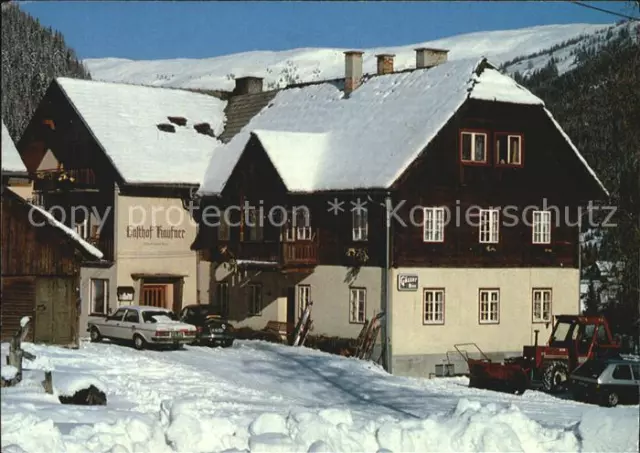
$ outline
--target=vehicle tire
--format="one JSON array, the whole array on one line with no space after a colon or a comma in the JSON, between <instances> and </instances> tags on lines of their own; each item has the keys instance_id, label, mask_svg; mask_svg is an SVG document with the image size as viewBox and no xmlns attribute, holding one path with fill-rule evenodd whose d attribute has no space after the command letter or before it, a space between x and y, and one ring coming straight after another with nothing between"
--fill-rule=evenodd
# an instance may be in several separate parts
<instances>
[{"instance_id":1,"label":"vehicle tire","mask_svg":"<svg viewBox=\"0 0 640 453\"><path fill-rule=\"evenodd\" d=\"M90 338L91 342L100 342L102 339L102 337L99 331L96 327L92 327L90 330Z\"/></svg>"},{"instance_id":2,"label":"vehicle tire","mask_svg":"<svg viewBox=\"0 0 640 453\"><path fill-rule=\"evenodd\" d=\"M618 405L619 401L619 396L615 391L611 391L606 393L603 395L603 405L607 407L615 407Z\"/></svg>"},{"instance_id":3,"label":"vehicle tire","mask_svg":"<svg viewBox=\"0 0 640 453\"><path fill-rule=\"evenodd\" d=\"M551 361L544 367L542 379L543 390L548 393L558 393L565 389L566 384L568 381L569 373L567 363L560 361Z\"/></svg>"},{"instance_id":4,"label":"vehicle tire","mask_svg":"<svg viewBox=\"0 0 640 453\"><path fill-rule=\"evenodd\" d=\"M146 346L146 342L142 336L138 334L134 334L133 341L135 349L139 350L143 350Z\"/></svg>"}]
</instances>

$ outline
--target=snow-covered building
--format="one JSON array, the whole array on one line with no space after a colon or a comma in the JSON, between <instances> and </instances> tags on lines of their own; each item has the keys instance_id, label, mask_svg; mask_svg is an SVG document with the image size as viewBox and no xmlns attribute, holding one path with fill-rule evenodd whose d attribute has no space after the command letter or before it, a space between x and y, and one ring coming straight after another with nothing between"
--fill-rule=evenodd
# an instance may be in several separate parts
<instances>
[{"instance_id":1,"label":"snow-covered building","mask_svg":"<svg viewBox=\"0 0 640 453\"><path fill-rule=\"evenodd\" d=\"M447 61L447 51L416 48L416 69L393 72L393 55L378 55L378 74L362 75L362 52L346 52L344 79L292 86L279 91L249 93L232 98L226 108L227 128L221 139L225 143L215 149L199 189L202 215L198 237L193 246L211 264L215 294L212 298L239 325L261 328L271 319L292 325L306 303L313 301L314 334L356 338L365 320L384 310L388 351L393 373L424 376L433 372L457 343L473 342L494 358L521 353L523 344L532 344L537 329L542 339L548 336L553 314L579 312L578 230L569 223L573 209L591 199L605 198L608 192L541 100L500 72L485 59Z\"/></svg>"},{"instance_id":2,"label":"snow-covered building","mask_svg":"<svg viewBox=\"0 0 640 453\"><path fill-rule=\"evenodd\" d=\"M2 276L1 330L3 341L9 339L17 330L23 317L28 315L33 320L29 336L32 341L77 346L78 334L78 291L80 268L83 261L102 259L103 253L84 240L73 230L55 219L49 212L28 202L3 184L2 189Z\"/></svg>"},{"instance_id":3,"label":"snow-covered building","mask_svg":"<svg viewBox=\"0 0 640 453\"><path fill-rule=\"evenodd\" d=\"M19 195L26 200L31 200L33 185L28 174L27 169L18 152L7 128L3 120L2 122L1 149L2 156L1 160L2 182L3 187L7 187Z\"/></svg>"},{"instance_id":4,"label":"snow-covered building","mask_svg":"<svg viewBox=\"0 0 640 453\"><path fill-rule=\"evenodd\" d=\"M97 246L105 254L102 259L84 263L81 272L81 300L80 333L85 336L88 316L110 313L120 305L134 302L179 310L183 305L197 303L199 283L207 289L206 273L203 282L198 282L198 256L190 247L196 236L197 225L192 216L190 201L224 126L224 101L214 96L189 91L64 78L57 78L50 85L18 145L21 156L35 180L34 192L39 204L77 231L82 238Z\"/></svg>"}]
</instances>

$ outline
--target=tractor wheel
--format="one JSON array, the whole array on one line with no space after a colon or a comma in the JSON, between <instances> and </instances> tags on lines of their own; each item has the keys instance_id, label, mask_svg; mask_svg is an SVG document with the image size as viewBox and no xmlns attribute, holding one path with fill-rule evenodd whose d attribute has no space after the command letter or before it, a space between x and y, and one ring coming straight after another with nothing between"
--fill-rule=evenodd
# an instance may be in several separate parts
<instances>
[{"instance_id":1,"label":"tractor wheel","mask_svg":"<svg viewBox=\"0 0 640 453\"><path fill-rule=\"evenodd\" d=\"M560 392L564 389L569 376L568 366L565 362L559 361L552 361L546 365L543 371L542 382L544 391L550 393L556 393Z\"/></svg>"}]
</instances>

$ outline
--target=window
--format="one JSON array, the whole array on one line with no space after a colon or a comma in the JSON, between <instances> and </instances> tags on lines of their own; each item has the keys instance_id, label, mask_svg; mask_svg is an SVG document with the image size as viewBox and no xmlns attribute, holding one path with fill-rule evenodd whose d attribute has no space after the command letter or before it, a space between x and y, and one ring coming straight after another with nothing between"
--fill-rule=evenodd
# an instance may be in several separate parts
<instances>
[{"instance_id":1,"label":"window","mask_svg":"<svg viewBox=\"0 0 640 453\"><path fill-rule=\"evenodd\" d=\"M365 322L366 306L366 288L350 288L350 314L349 323L355 323L362 324Z\"/></svg>"},{"instance_id":2,"label":"window","mask_svg":"<svg viewBox=\"0 0 640 453\"><path fill-rule=\"evenodd\" d=\"M353 222L352 235L353 241L368 241L368 211L365 207L361 209L353 209L352 214Z\"/></svg>"},{"instance_id":3,"label":"window","mask_svg":"<svg viewBox=\"0 0 640 453\"><path fill-rule=\"evenodd\" d=\"M261 286L258 284L249 284L247 287L247 294L248 300L247 302L249 314L251 316L261 316L263 307L262 306L262 299Z\"/></svg>"},{"instance_id":4,"label":"window","mask_svg":"<svg viewBox=\"0 0 640 453\"><path fill-rule=\"evenodd\" d=\"M230 240L230 230L229 223L225 217L224 213L220 217L218 224L217 237L219 241L226 241Z\"/></svg>"},{"instance_id":5,"label":"window","mask_svg":"<svg viewBox=\"0 0 640 453\"><path fill-rule=\"evenodd\" d=\"M444 324L444 289L424 289L424 324Z\"/></svg>"},{"instance_id":6,"label":"window","mask_svg":"<svg viewBox=\"0 0 640 453\"><path fill-rule=\"evenodd\" d=\"M496 134L496 157L498 165L513 165L517 166L522 165L522 135Z\"/></svg>"},{"instance_id":7,"label":"window","mask_svg":"<svg viewBox=\"0 0 640 453\"><path fill-rule=\"evenodd\" d=\"M285 234L285 240L290 242L297 240L312 240L312 230L310 220L310 211L305 207L298 207L288 212L287 227Z\"/></svg>"},{"instance_id":8,"label":"window","mask_svg":"<svg viewBox=\"0 0 640 453\"><path fill-rule=\"evenodd\" d=\"M469 163L486 163L487 159L487 134L478 132L461 132L461 161Z\"/></svg>"},{"instance_id":9,"label":"window","mask_svg":"<svg viewBox=\"0 0 640 453\"><path fill-rule=\"evenodd\" d=\"M299 316L301 316L308 305L310 301L310 285L298 285L298 290L297 294L298 298L298 306Z\"/></svg>"},{"instance_id":10,"label":"window","mask_svg":"<svg viewBox=\"0 0 640 453\"><path fill-rule=\"evenodd\" d=\"M84 219L83 221L78 223L75 225L75 229L77 233L81 238L86 240L89 239L89 219Z\"/></svg>"},{"instance_id":11,"label":"window","mask_svg":"<svg viewBox=\"0 0 640 453\"><path fill-rule=\"evenodd\" d=\"M216 287L216 301L220 311L221 316L225 317L229 317L229 286L227 282L219 282Z\"/></svg>"},{"instance_id":12,"label":"window","mask_svg":"<svg viewBox=\"0 0 640 453\"><path fill-rule=\"evenodd\" d=\"M424 242L444 242L444 208L440 207L434 207L432 208L424 208L424 214L423 237Z\"/></svg>"},{"instance_id":13,"label":"window","mask_svg":"<svg viewBox=\"0 0 640 453\"><path fill-rule=\"evenodd\" d=\"M480 209L480 226L479 243L498 243L499 237L499 210L495 209Z\"/></svg>"},{"instance_id":14,"label":"window","mask_svg":"<svg viewBox=\"0 0 640 453\"><path fill-rule=\"evenodd\" d=\"M630 365L618 365L615 369L612 374L612 377L617 380L632 380L631 370L629 366Z\"/></svg>"},{"instance_id":15,"label":"window","mask_svg":"<svg viewBox=\"0 0 640 453\"><path fill-rule=\"evenodd\" d=\"M108 279L91 279L91 304L90 313L101 314L107 313L108 304L109 296Z\"/></svg>"},{"instance_id":16,"label":"window","mask_svg":"<svg viewBox=\"0 0 640 453\"><path fill-rule=\"evenodd\" d=\"M163 308L167 308L167 285L159 284L143 284L141 292L141 305L148 306Z\"/></svg>"},{"instance_id":17,"label":"window","mask_svg":"<svg viewBox=\"0 0 640 453\"><path fill-rule=\"evenodd\" d=\"M126 311L126 309L124 308L119 308L114 314L109 316L108 319L109 320L117 321L121 321Z\"/></svg>"},{"instance_id":18,"label":"window","mask_svg":"<svg viewBox=\"0 0 640 453\"><path fill-rule=\"evenodd\" d=\"M550 235L551 235L550 229L551 229L551 211L533 211L532 234L532 240L533 244L549 244L551 241Z\"/></svg>"},{"instance_id":19,"label":"window","mask_svg":"<svg viewBox=\"0 0 640 453\"><path fill-rule=\"evenodd\" d=\"M551 322L551 309L552 293L551 289L533 289L533 318L532 320L534 323L539 322Z\"/></svg>"},{"instance_id":20,"label":"window","mask_svg":"<svg viewBox=\"0 0 640 453\"><path fill-rule=\"evenodd\" d=\"M261 241L263 238L263 233L264 229L263 220L260 215L260 212L254 207L250 207L247 211L246 225L248 234L244 237L251 241Z\"/></svg>"},{"instance_id":21,"label":"window","mask_svg":"<svg viewBox=\"0 0 640 453\"><path fill-rule=\"evenodd\" d=\"M480 324L490 324L499 322L499 290L480 290L479 295L480 300L479 303L479 320Z\"/></svg>"},{"instance_id":22,"label":"window","mask_svg":"<svg viewBox=\"0 0 640 453\"><path fill-rule=\"evenodd\" d=\"M138 323L139 319L138 312L134 310L128 310L124 318L124 322Z\"/></svg>"}]
</instances>

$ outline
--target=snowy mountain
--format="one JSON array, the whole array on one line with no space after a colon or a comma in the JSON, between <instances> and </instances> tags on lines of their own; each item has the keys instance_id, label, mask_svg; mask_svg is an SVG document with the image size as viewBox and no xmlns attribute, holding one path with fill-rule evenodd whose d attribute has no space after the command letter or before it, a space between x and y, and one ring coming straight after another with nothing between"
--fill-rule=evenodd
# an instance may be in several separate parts
<instances>
[{"instance_id":1,"label":"snowy mountain","mask_svg":"<svg viewBox=\"0 0 640 453\"><path fill-rule=\"evenodd\" d=\"M233 90L235 77L250 75L264 77L267 89L292 83L342 77L344 69L344 51L353 49L321 48L301 48L285 51L254 51L204 59L180 59L137 61L117 58L104 58L83 60L95 80L171 87L228 90ZM511 73L518 71L522 73L544 67L553 54L560 72L568 71L573 63L572 54L580 47L606 38L609 32L628 25L595 24L570 24L532 27L523 29L472 33L404 46L364 49L364 72L375 73L376 63L375 55L379 53L396 53L395 70L415 67L415 47L432 47L449 49L449 60L486 56L495 64L506 65L506 70Z\"/></svg>"}]
</instances>

